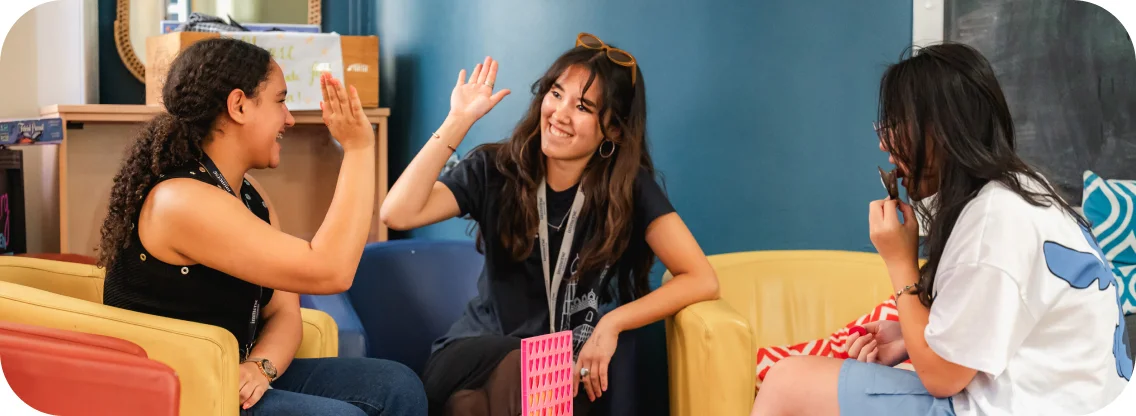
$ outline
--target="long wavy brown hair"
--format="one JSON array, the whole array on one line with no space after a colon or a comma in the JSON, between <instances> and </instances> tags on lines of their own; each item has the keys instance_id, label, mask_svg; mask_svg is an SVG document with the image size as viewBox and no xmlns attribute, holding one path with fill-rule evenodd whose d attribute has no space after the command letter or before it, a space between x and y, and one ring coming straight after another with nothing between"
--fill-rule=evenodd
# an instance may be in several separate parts
<instances>
[{"instance_id":1,"label":"long wavy brown hair","mask_svg":"<svg viewBox=\"0 0 1136 416\"><path fill-rule=\"evenodd\" d=\"M162 94L166 111L156 116L141 128L115 177L110 197L108 213L102 225L98 265L105 268L113 264L121 250L129 246L137 216L146 196L160 174L171 168L182 166L195 160L203 154L202 143L210 135L216 121L227 109L227 96L237 88L251 98L255 98L262 84L268 77L271 60L270 54L264 49L249 43L233 39L211 39L195 43L179 54L171 64Z\"/></svg>"},{"instance_id":2,"label":"long wavy brown hair","mask_svg":"<svg viewBox=\"0 0 1136 416\"><path fill-rule=\"evenodd\" d=\"M589 229L580 232L588 238L580 252L576 274L584 284L606 265L620 265L617 276L618 294L625 302L649 292L648 279L655 255L646 244L628 249L633 229L634 182L640 172L645 171L654 179L654 166L647 149L645 83L641 72L636 73L633 86L631 68L613 64L602 51L576 47L559 57L531 88L533 96L529 109L507 141L480 146L495 156L496 169L506 178L500 201L499 233L503 247L519 262L532 252L539 224L536 196L541 179L546 175L545 157L541 149L540 125L542 100L562 73L573 66L585 67L590 73L585 92L599 79L603 90L598 117L604 136L615 141L617 145L613 154L608 157L593 155L583 173L581 183L587 200L580 216L593 219L580 224L591 224ZM619 133L617 140L609 133L617 129ZM478 243L483 241L484 235L478 230Z\"/></svg>"}]
</instances>

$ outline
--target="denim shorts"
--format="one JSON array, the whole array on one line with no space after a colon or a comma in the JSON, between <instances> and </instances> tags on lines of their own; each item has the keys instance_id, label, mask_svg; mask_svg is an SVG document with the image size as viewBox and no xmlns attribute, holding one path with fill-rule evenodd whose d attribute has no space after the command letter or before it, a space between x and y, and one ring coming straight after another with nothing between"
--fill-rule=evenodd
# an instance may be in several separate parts
<instances>
[{"instance_id":1,"label":"denim shorts","mask_svg":"<svg viewBox=\"0 0 1136 416\"><path fill-rule=\"evenodd\" d=\"M841 416L878 415L945 416L955 416L952 399L948 398L937 398L928 393L914 372L875 364L865 363L850 359L844 361L840 371L838 385L838 401Z\"/></svg>"}]
</instances>

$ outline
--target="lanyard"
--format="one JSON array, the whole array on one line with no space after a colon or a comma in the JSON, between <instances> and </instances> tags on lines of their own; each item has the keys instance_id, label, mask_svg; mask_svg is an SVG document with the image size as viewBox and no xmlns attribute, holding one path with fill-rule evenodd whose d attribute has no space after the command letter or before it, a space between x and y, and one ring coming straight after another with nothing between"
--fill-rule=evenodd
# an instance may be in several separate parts
<instances>
[{"instance_id":1,"label":"lanyard","mask_svg":"<svg viewBox=\"0 0 1136 416\"><path fill-rule=\"evenodd\" d=\"M568 259L573 242L577 219L585 199L582 186L578 187L576 195L566 221L563 226L564 236L561 243L555 271L550 279L548 225L546 180L542 179L538 189L538 203L540 226L538 231L541 248L541 256L546 294L548 302L550 332L556 332L555 320L556 300L563 277L570 259Z\"/></svg>"},{"instance_id":2,"label":"lanyard","mask_svg":"<svg viewBox=\"0 0 1136 416\"><path fill-rule=\"evenodd\" d=\"M263 294L263 287L258 286L260 294L253 304L248 331L248 338L245 347L244 353L246 356L242 360L248 356L251 352L252 347L255 343L255 336L260 310L260 298ZM236 194L231 187L224 176L220 172L216 165L207 154L202 153L202 157L199 161L203 168L207 169L212 176L219 182L223 189L236 197ZM245 205L251 210L251 205L250 207L246 201Z\"/></svg>"}]
</instances>

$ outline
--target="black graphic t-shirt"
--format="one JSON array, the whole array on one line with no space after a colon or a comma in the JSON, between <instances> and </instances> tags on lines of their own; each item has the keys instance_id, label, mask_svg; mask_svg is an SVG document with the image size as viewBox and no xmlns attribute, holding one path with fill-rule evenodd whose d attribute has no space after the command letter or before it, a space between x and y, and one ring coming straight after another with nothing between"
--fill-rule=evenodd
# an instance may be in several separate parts
<instances>
[{"instance_id":1,"label":"black graphic t-shirt","mask_svg":"<svg viewBox=\"0 0 1136 416\"><path fill-rule=\"evenodd\" d=\"M534 234L533 249L524 261L515 261L500 240L498 220L502 214L499 200L505 179L494 166L492 150L478 149L444 174L441 180L454 194L462 214L477 222L484 238L485 264L478 282L478 296L471 300L461 318L453 324L449 332L434 343L433 350L437 351L456 339L486 335L505 335L523 338L549 333L549 314L539 242ZM569 284L567 277L572 275L579 260L578 253L584 242L597 237L585 234L592 215L585 214L579 221L569 258L573 259L567 270L556 301L558 330L573 329L576 353L601 317L601 300L616 299L616 276L628 273L619 270L630 270L630 265L614 264L602 279L580 279L581 284ZM646 251L645 230L652 221L675 210L662 189L646 171L641 171L634 184L634 228L625 254ZM556 269L556 259L564 234L563 223L571 208L577 189L577 185L562 191L547 190L550 273ZM586 288L584 282L592 283Z\"/></svg>"}]
</instances>

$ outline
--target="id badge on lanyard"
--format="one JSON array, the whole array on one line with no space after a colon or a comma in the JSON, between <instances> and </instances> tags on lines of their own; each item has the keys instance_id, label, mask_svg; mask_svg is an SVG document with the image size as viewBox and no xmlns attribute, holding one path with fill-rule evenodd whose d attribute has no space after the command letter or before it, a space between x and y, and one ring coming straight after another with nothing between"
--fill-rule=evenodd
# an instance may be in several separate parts
<instances>
[{"instance_id":1,"label":"id badge on lanyard","mask_svg":"<svg viewBox=\"0 0 1136 416\"><path fill-rule=\"evenodd\" d=\"M255 343L256 331L260 313L260 299L263 295L263 287L258 287L259 294L252 307L248 331L248 337L245 344L243 360L250 354L252 348ZM202 169L207 169L212 176L218 181L223 189L232 195L237 196L226 179L220 172L214 163L207 154L203 154L199 162L202 166ZM245 203L246 206L251 210L251 206Z\"/></svg>"}]
</instances>

